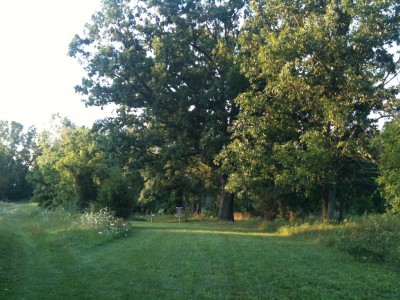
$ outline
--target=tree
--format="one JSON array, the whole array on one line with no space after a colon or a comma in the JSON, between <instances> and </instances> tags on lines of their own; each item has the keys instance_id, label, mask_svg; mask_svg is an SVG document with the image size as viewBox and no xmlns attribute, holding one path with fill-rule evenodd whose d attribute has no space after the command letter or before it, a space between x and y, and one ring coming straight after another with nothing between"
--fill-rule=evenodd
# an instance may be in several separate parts
<instances>
[{"instance_id":1,"label":"tree","mask_svg":"<svg viewBox=\"0 0 400 300\"><path fill-rule=\"evenodd\" d=\"M231 172L229 188L241 194L267 193L274 196L272 203L282 203L281 198L292 193L322 199L324 217L333 220L338 192L344 190L342 177L355 182L359 173L348 174L349 164L362 165L371 158L369 151L371 138L376 134L376 122L370 113L384 110L386 104L395 100L398 89L388 84L399 73L399 64L392 52L394 46L399 44L400 6L397 1L376 1L372 2L354 1L292 1L266 0L251 2L252 12L244 27L240 42L242 72L250 79L251 89L238 97L237 103L242 109L232 128L234 139L228 148L220 155L220 159Z\"/></svg>"},{"instance_id":2,"label":"tree","mask_svg":"<svg viewBox=\"0 0 400 300\"><path fill-rule=\"evenodd\" d=\"M379 139L381 149L379 163L380 174L378 181L383 188L383 194L387 200L387 209L398 214L400 211L400 171L399 173L400 165L400 129L399 120L396 118L385 125L384 129Z\"/></svg>"},{"instance_id":3,"label":"tree","mask_svg":"<svg viewBox=\"0 0 400 300\"><path fill-rule=\"evenodd\" d=\"M213 162L216 155L228 141L230 135L227 129L239 111L233 99L246 87L246 81L240 73L234 59L237 52L237 39L246 2L239 0L225 2L192 0L170 1L157 0L151 1L131 1L115 0L104 1L102 10L93 16L92 22L88 24L82 37L76 35L70 45L70 55L78 59L84 66L87 76L76 90L85 96L85 104L102 106L113 103L119 106L119 114L131 119L129 123L142 132L143 141L146 145L146 163L143 167L145 186L141 196L159 198L167 193L180 202L199 185L203 190L207 183L198 184L190 172L190 167L193 161L203 164L210 170L222 178L225 176ZM233 209L225 213L220 213L221 217L233 220ZM222 197L222 201L232 201L231 205L220 205L228 209L233 206L233 197ZM217 182L208 192L212 193ZM216 176L210 175L207 180Z\"/></svg>"},{"instance_id":4,"label":"tree","mask_svg":"<svg viewBox=\"0 0 400 300\"><path fill-rule=\"evenodd\" d=\"M98 173L100 173L102 160L104 155L97 143L95 135L88 129L84 127L78 127L73 124L67 119L61 119L58 124L55 119L55 132L45 131L42 132L39 140L39 154L37 158L37 166L30 177L30 180L35 187L34 192L34 199L44 207L62 206L73 209L81 210L89 207L90 204L96 202L98 179Z\"/></svg>"},{"instance_id":5,"label":"tree","mask_svg":"<svg viewBox=\"0 0 400 300\"><path fill-rule=\"evenodd\" d=\"M132 213L137 199L137 193L135 196L135 191L132 191L132 183L129 178L120 168L114 167L100 185L97 198L99 207L106 207L115 212L116 217L122 217L126 218Z\"/></svg>"},{"instance_id":6,"label":"tree","mask_svg":"<svg viewBox=\"0 0 400 300\"><path fill-rule=\"evenodd\" d=\"M111 209L118 217L127 217L133 212L140 190L143 185L140 174L135 168L134 151L129 143L134 144L131 135L114 124L107 122L107 126L95 124L92 129L76 126L68 120L54 116L51 128L40 133L37 155L37 164L30 174L29 179L34 186L34 200L44 207L52 208L57 207L63 207L67 209L80 211L90 209L98 210L104 208Z\"/></svg>"},{"instance_id":7,"label":"tree","mask_svg":"<svg viewBox=\"0 0 400 300\"><path fill-rule=\"evenodd\" d=\"M28 199L32 192L32 188L27 181L26 177L33 162L33 152L36 146L36 129L32 126L25 132L22 124L16 122L0 121L0 199L15 200Z\"/></svg>"},{"instance_id":8,"label":"tree","mask_svg":"<svg viewBox=\"0 0 400 300\"><path fill-rule=\"evenodd\" d=\"M96 205L100 207L106 207L114 211L117 216L126 217L130 215L137 206L140 192L143 187L143 180L140 171L142 164L140 158L143 150L139 142L138 132L134 126L127 126L128 120L122 121L123 115L111 120L105 120L98 122L93 126L92 130L96 135L99 148L105 155L99 167L101 171L97 172L99 177L99 185Z\"/></svg>"}]
</instances>

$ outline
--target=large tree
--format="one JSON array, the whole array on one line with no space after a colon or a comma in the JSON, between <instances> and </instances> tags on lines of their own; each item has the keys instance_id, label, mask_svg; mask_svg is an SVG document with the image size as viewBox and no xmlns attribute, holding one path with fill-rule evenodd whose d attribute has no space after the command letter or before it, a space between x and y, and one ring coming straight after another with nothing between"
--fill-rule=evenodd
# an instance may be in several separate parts
<instances>
[{"instance_id":1,"label":"large tree","mask_svg":"<svg viewBox=\"0 0 400 300\"><path fill-rule=\"evenodd\" d=\"M143 169L145 184L142 196L156 198L166 193L177 199L176 204L192 194L215 190L215 182L209 190L208 183L218 173L224 186L226 177L213 162L215 156L227 142L229 137L228 128L239 111L233 99L246 87L246 81L241 75L234 59L237 52L237 38L246 1L213 1L191 0L168 1L164 0L138 1L115 0L103 2L102 10L94 15L91 22L87 24L82 36L75 36L70 45L70 55L79 59L88 74L76 91L84 95L86 104L102 106L112 103L117 105L119 114L131 120L129 124L142 132L141 136L146 145L147 162ZM233 220L233 198L222 188L222 201L220 217ZM193 173L193 164L199 165L199 169L210 171L204 177Z\"/></svg>"},{"instance_id":2,"label":"large tree","mask_svg":"<svg viewBox=\"0 0 400 300\"><path fill-rule=\"evenodd\" d=\"M251 81L251 89L236 99L241 111L233 126L234 138L229 148L220 155L220 159L231 172L229 189L254 197L258 197L276 207L296 195L323 199L324 216L332 220L336 205L336 197L363 172L369 169L364 167L370 158L369 141L376 131L376 122L370 113L383 111L386 105L395 100L398 88L389 84L399 71L399 61L393 53L400 40L400 6L398 1L351 1L263 0L251 2L251 17L247 20L241 38L241 64L243 72Z\"/></svg>"}]
</instances>

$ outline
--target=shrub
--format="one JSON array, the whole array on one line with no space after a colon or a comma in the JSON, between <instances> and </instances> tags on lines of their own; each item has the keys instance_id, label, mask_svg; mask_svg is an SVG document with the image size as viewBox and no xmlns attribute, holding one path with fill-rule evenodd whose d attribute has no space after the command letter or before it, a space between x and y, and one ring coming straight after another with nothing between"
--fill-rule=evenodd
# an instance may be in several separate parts
<instances>
[{"instance_id":1,"label":"shrub","mask_svg":"<svg viewBox=\"0 0 400 300\"><path fill-rule=\"evenodd\" d=\"M104 183L100 186L98 194L98 202L99 206L103 208L106 207L115 212L116 216L125 218L129 216L133 209L135 201L134 200L134 195L131 190L130 185L127 179L121 170L115 168L111 173L109 178L106 179Z\"/></svg>"},{"instance_id":2,"label":"shrub","mask_svg":"<svg viewBox=\"0 0 400 300\"><path fill-rule=\"evenodd\" d=\"M347 221L341 230L337 230L334 244L338 248L356 256L357 257L363 260L369 260L386 262L396 266L400 266L400 218L398 215L388 214L383 215L370 215L362 217L353 221Z\"/></svg>"},{"instance_id":3,"label":"shrub","mask_svg":"<svg viewBox=\"0 0 400 300\"><path fill-rule=\"evenodd\" d=\"M361 217L355 217L348 219L341 223L329 222L321 222L320 220L312 218L296 222L291 222L283 220L268 221L264 221L259 224L259 229L270 233L277 234L283 236L296 236L302 238L310 238L319 242L327 246L334 247L342 251L349 253L363 261L369 261L382 262L395 267L400 267L400 215L396 214L375 214L373 215L365 215Z\"/></svg>"},{"instance_id":4,"label":"shrub","mask_svg":"<svg viewBox=\"0 0 400 300\"><path fill-rule=\"evenodd\" d=\"M106 208L102 208L99 212L93 213L95 212L87 212L81 215L78 220L77 225L82 228L83 227L89 229L93 229L97 231L101 235L123 236L127 236L128 230L128 224L121 219L116 218L115 213Z\"/></svg>"}]
</instances>

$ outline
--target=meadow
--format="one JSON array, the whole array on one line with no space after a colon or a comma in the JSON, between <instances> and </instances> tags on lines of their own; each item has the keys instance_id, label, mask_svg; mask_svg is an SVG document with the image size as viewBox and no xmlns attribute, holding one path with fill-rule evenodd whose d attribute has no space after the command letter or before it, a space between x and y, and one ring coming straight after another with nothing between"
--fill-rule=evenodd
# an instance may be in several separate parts
<instances>
[{"instance_id":1,"label":"meadow","mask_svg":"<svg viewBox=\"0 0 400 300\"><path fill-rule=\"evenodd\" d=\"M241 221L230 223L213 220L190 220L180 223L173 217L156 218L152 220L123 222L115 219L108 212L79 214L70 214L64 211L43 211L34 204L22 203L18 204L0 203L0 299L215 299L400 299L400 270L398 262L400 248L398 242L398 217L362 217L339 224L321 223L309 220L291 224L283 222L266 223L260 220Z\"/></svg>"}]
</instances>

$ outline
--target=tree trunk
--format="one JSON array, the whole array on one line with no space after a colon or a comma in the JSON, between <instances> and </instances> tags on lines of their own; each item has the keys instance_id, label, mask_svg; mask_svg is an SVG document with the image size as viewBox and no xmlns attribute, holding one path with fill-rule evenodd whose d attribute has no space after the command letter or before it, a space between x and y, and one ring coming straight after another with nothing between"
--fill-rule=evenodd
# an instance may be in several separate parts
<instances>
[{"instance_id":1,"label":"tree trunk","mask_svg":"<svg viewBox=\"0 0 400 300\"><path fill-rule=\"evenodd\" d=\"M201 204L201 197L200 197L194 201L193 204L193 213L196 214L200 214L202 209Z\"/></svg>"},{"instance_id":2,"label":"tree trunk","mask_svg":"<svg viewBox=\"0 0 400 300\"><path fill-rule=\"evenodd\" d=\"M225 187L228 181L228 179L226 175L222 175L221 178L221 196L220 194L221 200L220 207L218 217L221 219L230 221L234 221L234 195L230 193L225 190Z\"/></svg>"},{"instance_id":3,"label":"tree trunk","mask_svg":"<svg viewBox=\"0 0 400 300\"><path fill-rule=\"evenodd\" d=\"M329 221L330 221L334 220L336 204L336 185L334 185L330 187L328 193L328 204L327 217Z\"/></svg>"},{"instance_id":4,"label":"tree trunk","mask_svg":"<svg viewBox=\"0 0 400 300\"><path fill-rule=\"evenodd\" d=\"M323 221L326 220L327 216L328 206L328 202L326 198L326 193L324 192L322 196L321 205L322 203L322 210L321 208L322 214L322 219Z\"/></svg>"},{"instance_id":5,"label":"tree trunk","mask_svg":"<svg viewBox=\"0 0 400 300\"><path fill-rule=\"evenodd\" d=\"M343 221L345 218L345 205L343 200L341 200L339 206L339 221Z\"/></svg>"}]
</instances>

